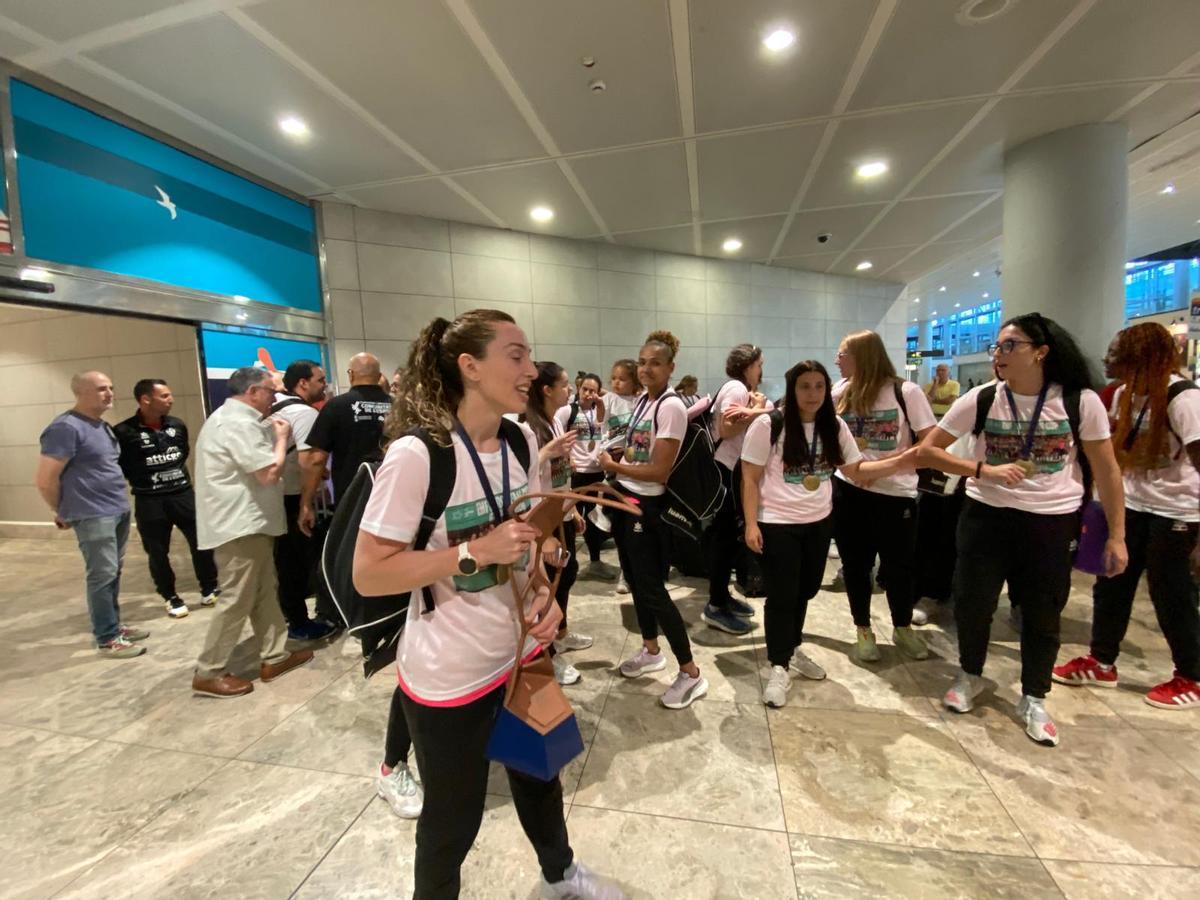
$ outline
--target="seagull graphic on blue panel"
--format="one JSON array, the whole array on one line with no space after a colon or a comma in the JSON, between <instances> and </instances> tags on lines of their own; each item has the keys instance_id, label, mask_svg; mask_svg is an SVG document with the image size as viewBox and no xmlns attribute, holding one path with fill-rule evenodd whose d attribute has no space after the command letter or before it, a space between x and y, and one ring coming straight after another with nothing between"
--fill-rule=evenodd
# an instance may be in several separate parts
<instances>
[{"instance_id":1,"label":"seagull graphic on blue panel","mask_svg":"<svg viewBox=\"0 0 1200 900\"><path fill-rule=\"evenodd\" d=\"M169 211L171 220L175 220L177 216L176 206L171 200L168 194L160 186L154 185L155 189L159 194L161 199L156 203Z\"/></svg>"}]
</instances>

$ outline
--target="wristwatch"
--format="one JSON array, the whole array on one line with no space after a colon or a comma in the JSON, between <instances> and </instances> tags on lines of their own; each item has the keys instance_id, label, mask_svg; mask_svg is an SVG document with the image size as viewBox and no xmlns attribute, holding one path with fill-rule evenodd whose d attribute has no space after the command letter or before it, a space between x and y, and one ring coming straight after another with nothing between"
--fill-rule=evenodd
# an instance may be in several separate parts
<instances>
[{"instance_id":1,"label":"wristwatch","mask_svg":"<svg viewBox=\"0 0 1200 900\"><path fill-rule=\"evenodd\" d=\"M475 574L479 568L478 562L471 554L469 550L469 541L465 541L458 545L458 570L460 574L468 576Z\"/></svg>"}]
</instances>

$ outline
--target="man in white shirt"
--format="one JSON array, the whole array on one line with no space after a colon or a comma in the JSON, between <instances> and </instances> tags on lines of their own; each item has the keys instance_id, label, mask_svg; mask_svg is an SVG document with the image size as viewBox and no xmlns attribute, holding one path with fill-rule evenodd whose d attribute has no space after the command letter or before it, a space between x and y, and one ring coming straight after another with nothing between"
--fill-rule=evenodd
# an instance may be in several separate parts
<instances>
[{"instance_id":1,"label":"man in white shirt","mask_svg":"<svg viewBox=\"0 0 1200 900\"><path fill-rule=\"evenodd\" d=\"M263 422L275 399L268 372L250 367L237 368L229 378L229 399L207 419L197 438L195 471L198 547L214 550L221 577L221 599L216 608L194 673L193 692L206 696L231 697L252 692L253 683L228 672L228 662L248 618L260 648L262 681L270 681L313 658L310 649L289 653L285 648L288 628L277 603L273 552L275 537L285 532L281 480L291 432L287 422L278 418Z\"/></svg>"},{"instance_id":2,"label":"man in white shirt","mask_svg":"<svg viewBox=\"0 0 1200 900\"><path fill-rule=\"evenodd\" d=\"M278 584L279 605L288 625L288 636L295 640L315 640L325 637L335 629L331 623L312 620L306 599L314 593L315 562L320 551L313 538L299 527L303 482L299 454L310 449L307 440L319 412L313 405L325 397L326 377L320 364L311 360L298 360L289 364L283 376L284 392L277 393L269 412L272 418L281 418L290 426L291 434L282 475L283 499L287 531L276 541L274 555Z\"/></svg>"}]
</instances>

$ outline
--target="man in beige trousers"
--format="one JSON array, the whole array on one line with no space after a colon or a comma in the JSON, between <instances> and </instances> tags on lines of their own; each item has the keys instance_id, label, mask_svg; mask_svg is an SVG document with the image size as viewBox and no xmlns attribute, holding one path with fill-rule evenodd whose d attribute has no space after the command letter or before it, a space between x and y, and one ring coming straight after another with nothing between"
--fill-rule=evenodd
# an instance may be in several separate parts
<instances>
[{"instance_id":1,"label":"man in beige trousers","mask_svg":"<svg viewBox=\"0 0 1200 900\"><path fill-rule=\"evenodd\" d=\"M193 692L204 696L231 697L252 692L253 683L228 672L229 659L248 619L260 647L262 681L267 682L312 659L312 650L286 651L287 627L276 598L277 585L273 552L275 538L286 531L281 480L290 432L287 422L278 419L262 420L274 401L274 389L268 372L245 366L232 372L228 384L230 397L206 421L197 437L195 470L198 547L214 550L221 577L221 594L193 677Z\"/></svg>"}]
</instances>

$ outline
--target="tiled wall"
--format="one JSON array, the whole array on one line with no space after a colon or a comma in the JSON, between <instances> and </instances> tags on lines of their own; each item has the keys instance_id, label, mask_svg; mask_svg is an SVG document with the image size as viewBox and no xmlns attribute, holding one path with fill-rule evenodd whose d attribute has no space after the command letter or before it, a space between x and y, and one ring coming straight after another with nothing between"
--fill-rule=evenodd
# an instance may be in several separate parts
<instances>
[{"instance_id":1,"label":"tiled wall","mask_svg":"<svg viewBox=\"0 0 1200 900\"><path fill-rule=\"evenodd\" d=\"M869 280L571 240L368 210L339 204L322 204L328 286L331 290L336 370L341 379L349 356L366 348L378 355L388 371L406 360L410 343L429 320L483 306L507 310L527 332L538 359L554 359L572 372L582 368L607 377L613 359L635 357L644 337L655 328L669 328L682 342L675 375L696 374L706 392L722 384L727 351L744 340L764 347L765 387L773 396L781 392L784 372L799 358L817 358L831 368L837 344L847 332L867 327L881 332L899 370L903 364L906 312L896 300L902 286Z\"/></svg>"},{"instance_id":2,"label":"tiled wall","mask_svg":"<svg viewBox=\"0 0 1200 900\"><path fill-rule=\"evenodd\" d=\"M34 487L39 435L52 418L74 405L69 378L78 371L99 370L112 377L116 393L114 408L104 417L113 424L132 415L136 408L131 392L135 382L143 377L163 378L170 384L176 399L173 414L186 421L194 438L204 420L195 333L193 327L160 321L0 304L0 418L0 522L50 522L50 514Z\"/></svg>"}]
</instances>

